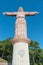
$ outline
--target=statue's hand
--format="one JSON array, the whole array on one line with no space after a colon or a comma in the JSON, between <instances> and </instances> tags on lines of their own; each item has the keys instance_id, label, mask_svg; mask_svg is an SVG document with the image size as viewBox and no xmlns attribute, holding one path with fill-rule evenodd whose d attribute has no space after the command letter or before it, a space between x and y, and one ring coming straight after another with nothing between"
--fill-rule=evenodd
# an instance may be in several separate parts
<instances>
[{"instance_id":1,"label":"statue's hand","mask_svg":"<svg viewBox=\"0 0 43 65\"><path fill-rule=\"evenodd\" d=\"M39 14L39 12L35 11L35 14Z\"/></svg>"},{"instance_id":2,"label":"statue's hand","mask_svg":"<svg viewBox=\"0 0 43 65\"><path fill-rule=\"evenodd\" d=\"M6 12L1 13L5 15L8 13Z\"/></svg>"}]
</instances>

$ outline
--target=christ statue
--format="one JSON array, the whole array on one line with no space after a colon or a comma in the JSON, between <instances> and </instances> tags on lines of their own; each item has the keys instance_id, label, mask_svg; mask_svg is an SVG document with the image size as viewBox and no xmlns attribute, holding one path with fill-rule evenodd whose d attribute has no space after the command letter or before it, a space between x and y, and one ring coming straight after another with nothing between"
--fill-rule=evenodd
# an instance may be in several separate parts
<instances>
[{"instance_id":1,"label":"christ statue","mask_svg":"<svg viewBox=\"0 0 43 65\"><path fill-rule=\"evenodd\" d=\"M35 12L24 12L24 11L22 7L19 7L19 8L17 12L3 12L3 14L8 16L16 16L16 27L15 27L16 29L15 29L15 36L20 38L26 38L27 37L27 33L26 33L26 20L25 20L25 16L33 16L40 13L36 11ZM23 25L19 23L25 23ZM25 24L25 25L24 25Z\"/></svg>"},{"instance_id":2,"label":"christ statue","mask_svg":"<svg viewBox=\"0 0 43 65\"><path fill-rule=\"evenodd\" d=\"M33 16L37 14L38 14L40 13L36 11L34 12L24 12L23 8L21 7L20 7L17 12L3 12L4 15L11 16L16 16L16 20L15 31L15 37L12 42L13 46L13 52L12 65L30 65L29 53L27 52L29 52L28 45L31 41L27 38L27 28L26 23L25 16Z\"/></svg>"}]
</instances>

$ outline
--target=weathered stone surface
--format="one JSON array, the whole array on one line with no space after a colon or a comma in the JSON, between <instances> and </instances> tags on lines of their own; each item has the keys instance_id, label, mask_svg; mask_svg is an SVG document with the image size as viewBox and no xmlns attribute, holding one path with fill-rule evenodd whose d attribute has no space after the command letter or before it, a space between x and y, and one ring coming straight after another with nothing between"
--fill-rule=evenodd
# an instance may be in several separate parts
<instances>
[{"instance_id":1,"label":"weathered stone surface","mask_svg":"<svg viewBox=\"0 0 43 65\"><path fill-rule=\"evenodd\" d=\"M13 65L10 63L4 62L0 62L0 65Z\"/></svg>"}]
</instances>

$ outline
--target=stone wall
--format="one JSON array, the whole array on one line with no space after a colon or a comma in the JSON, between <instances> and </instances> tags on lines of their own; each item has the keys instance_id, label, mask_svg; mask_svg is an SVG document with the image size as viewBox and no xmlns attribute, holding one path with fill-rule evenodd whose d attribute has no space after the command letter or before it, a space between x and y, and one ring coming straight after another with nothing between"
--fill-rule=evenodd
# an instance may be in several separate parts
<instances>
[{"instance_id":1,"label":"stone wall","mask_svg":"<svg viewBox=\"0 0 43 65\"><path fill-rule=\"evenodd\" d=\"M0 65L13 65L10 63L4 62L0 62Z\"/></svg>"}]
</instances>

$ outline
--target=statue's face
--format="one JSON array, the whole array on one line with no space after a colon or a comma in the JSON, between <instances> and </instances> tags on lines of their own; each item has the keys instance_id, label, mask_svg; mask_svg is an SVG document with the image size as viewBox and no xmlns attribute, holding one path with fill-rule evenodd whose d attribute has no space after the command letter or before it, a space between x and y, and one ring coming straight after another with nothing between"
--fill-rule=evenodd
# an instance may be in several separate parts
<instances>
[{"instance_id":1,"label":"statue's face","mask_svg":"<svg viewBox=\"0 0 43 65\"><path fill-rule=\"evenodd\" d=\"M21 6L18 11L23 11L23 8Z\"/></svg>"}]
</instances>

